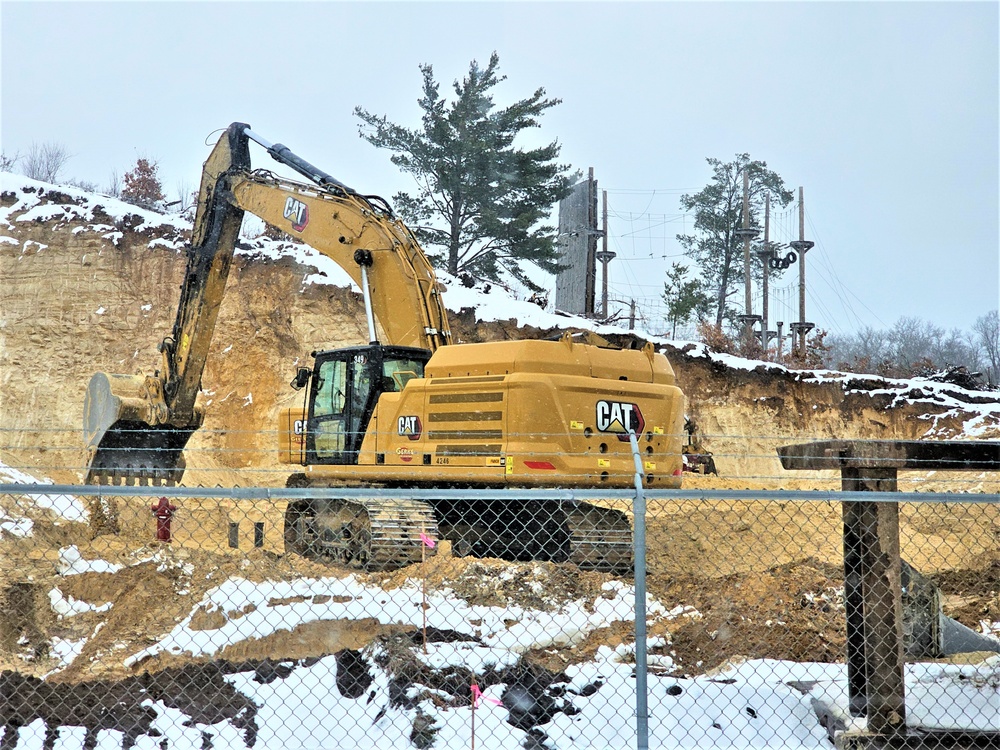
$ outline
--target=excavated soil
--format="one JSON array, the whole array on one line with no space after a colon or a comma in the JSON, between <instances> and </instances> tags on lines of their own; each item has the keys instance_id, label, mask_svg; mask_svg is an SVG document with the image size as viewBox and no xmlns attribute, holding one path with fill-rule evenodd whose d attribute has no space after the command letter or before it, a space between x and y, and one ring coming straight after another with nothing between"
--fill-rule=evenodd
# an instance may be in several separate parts
<instances>
[{"instance_id":1,"label":"excavated soil","mask_svg":"<svg viewBox=\"0 0 1000 750\"><path fill-rule=\"evenodd\" d=\"M254 671L262 680L279 678L282 666L340 652L348 675L351 656L373 642L413 636L412 629L379 625L373 620L315 622L229 646L215 661L163 653L128 669L121 659L147 647L187 616L208 589L233 576L263 581L350 573L283 553L280 533L283 504L181 500L172 546L155 546L147 500L118 499L91 506L91 524L67 522L9 496L0 498L5 515L34 519L33 535L0 537L0 714L11 727L43 717L52 725L75 723L93 733L112 724L134 739L150 730L145 697L160 699L194 717L218 716L242 723L248 740L255 730L253 708L221 678L231 671ZM730 659L761 657L826 661L841 659L844 651L839 478L831 472L787 473L776 460L776 446L818 438L917 438L962 435L963 417L931 403L907 404L888 396L871 396L862 377L856 390L763 369L728 369L703 357L672 350L669 354L698 430L699 448L713 453L720 476L686 475L686 489L816 489L817 502L651 502L648 523L649 592L668 607L688 607L681 615L652 621L650 636L665 635L679 675L706 672ZM17 242L0 244L0 272L5 292L0 300L0 462L63 483L80 483L87 457L79 440L83 393L95 371L138 373L157 366L156 345L171 325L184 258L175 251L146 247L155 236L125 225L117 246L91 229L49 220L0 228ZM188 485L283 485L288 470L278 464L273 446L277 412L301 399L286 383L312 350L364 343L367 337L360 298L346 289L302 283L311 270L293 262L237 257L203 383L206 423L190 442ZM904 505L901 510L902 556L941 585L948 614L973 627L1000 620L1000 507L970 505ZM550 563L527 566L450 556L443 553L401 571L360 576L389 590L415 578L473 604L536 607L601 596L609 576ZM547 676L633 638L631 623L609 623L572 648L552 648L526 654L525 668ZM901 474L901 490L1000 491L997 474ZM519 328L516 321L483 323L469 309L452 317L458 341L549 335L553 332ZM118 572L58 576L58 550L76 544L84 558L126 565ZM96 606L113 603L111 610L58 618L48 600L50 590ZM229 550L226 533L234 519L246 535L255 523L265 524L265 547ZM52 640L72 641L87 638L82 654L60 672ZM74 717L61 714L82 703L74 691L87 689L90 714ZM220 613L196 612L195 628L218 628ZM7 731L0 747L13 747L16 736Z\"/></svg>"}]
</instances>

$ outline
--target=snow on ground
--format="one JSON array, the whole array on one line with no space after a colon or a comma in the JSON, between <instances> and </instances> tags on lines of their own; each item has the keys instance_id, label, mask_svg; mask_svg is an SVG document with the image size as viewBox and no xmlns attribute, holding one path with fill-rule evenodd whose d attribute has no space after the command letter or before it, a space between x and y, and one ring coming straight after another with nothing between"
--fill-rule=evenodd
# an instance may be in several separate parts
<instances>
[{"instance_id":1,"label":"snow on ground","mask_svg":"<svg viewBox=\"0 0 1000 750\"><path fill-rule=\"evenodd\" d=\"M10 206L0 206L0 226L15 227L11 222L54 221L63 224L81 225L74 228L74 233L85 231L98 232L116 244L123 233L113 225L106 223L108 219L119 222L130 216L133 229L159 228L176 230L178 243L164 243L173 249L185 247L179 236L181 231L190 229L191 223L178 215L167 215L141 208L116 199L64 185L54 185L7 172L0 172L0 189L5 193L12 193L15 199ZM70 200L60 200L51 193L66 197Z\"/></svg>"},{"instance_id":2,"label":"snow on ground","mask_svg":"<svg viewBox=\"0 0 1000 750\"><path fill-rule=\"evenodd\" d=\"M889 396L892 400L890 407L920 402L932 405L936 411L943 408L945 412L938 414L928 414L924 418L930 423L924 437L932 439L939 437L938 422L949 417L965 416L963 437L973 439L996 432L1000 422L1000 393L968 390L957 385L935 381L923 377L903 378L890 378L873 375L848 373L828 369L794 370L773 362L748 359L713 351L701 343L673 341L650 337L658 346L683 350L689 357L705 359L735 370L767 372L784 375L801 382L838 384L846 393L863 394L872 397Z\"/></svg>"},{"instance_id":3,"label":"snow on ground","mask_svg":"<svg viewBox=\"0 0 1000 750\"><path fill-rule=\"evenodd\" d=\"M285 670L266 679L252 671L228 675L226 680L256 704L256 746L296 748L358 747L367 748L413 747L416 733L443 750L470 748L474 731L478 746L498 750L524 748L528 733L550 750L630 748L636 746L634 644L600 648L592 660L566 668L564 676L540 692L513 681L496 682L501 674L511 675L523 651L576 641L597 628L632 616L634 589L612 581L604 595L592 601L571 601L548 611L470 605L447 591L435 591L427 597L427 626L467 634L466 641L406 646L415 660L437 671L463 669L485 683L475 709L469 699L413 682L401 684L399 675L386 668L386 648L377 643L361 652L370 682L355 697L345 697L339 686L337 657L284 662ZM848 714L846 667L842 664L798 663L764 659L743 661L692 679L668 676L674 664L665 652L649 658L659 669L650 674L648 694L650 747L829 749L828 726L863 729L863 723ZM351 576L258 583L234 577L206 593L190 614L156 644L125 659L126 667L161 652L216 656L225 646L315 621L376 617L382 623L420 624L421 585L415 580L388 592ZM908 722L913 726L1000 730L1000 655L973 665L925 663L906 665ZM200 723L161 702L150 702L161 738L139 737L137 748L202 748L207 737L214 748L246 748L246 731L232 722ZM651 619L697 616L693 609L647 601ZM54 611L65 617L94 609L92 605L77 606L55 589L49 594ZM20 730L21 748L42 748L46 729L40 721ZM225 622L220 628L200 629L191 625L198 611L223 613ZM85 641L52 644L65 666L82 651ZM103 730L97 748L120 748L121 733ZM66 748L77 746L83 734L67 727L62 736ZM666 652L670 642L652 637L648 648Z\"/></svg>"},{"instance_id":4,"label":"snow on ground","mask_svg":"<svg viewBox=\"0 0 1000 750\"><path fill-rule=\"evenodd\" d=\"M27 518L10 516L7 512L0 508L0 538L6 535L17 537L26 537L31 535L33 530L33 521Z\"/></svg>"},{"instance_id":5,"label":"snow on ground","mask_svg":"<svg viewBox=\"0 0 1000 750\"><path fill-rule=\"evenodd\" d=\"M156 644L124 660L127 667L163 651L194 656L217 655L225 646L252 638L262 638L278 630L289 630L300 624L322 620L356 620L375 617L383 625L405 623L420 627L423 595L419 581L411 580L407 586L388 591L361 582L353 575L346 578L303 579L257 583L236 577L209 591L182 622ZM427 627L458 630L479 639L487 648L497 650L493 665L508 661L507 651L516 655L531 649L574 645L584 639L589 633L614 621L633 621L634 589L616 580L605 585L605 592L593 601L571 601L550 612L524 608L512 603L505 607L471 606L447 589L427 594ZM219 628L204 630L191 628L196 614L217 612L224 614L226 622ZM647 611L651 617L668 615L663 605L647 596ZM475 658L485 664L483 651Z\"/></svg>"},{"instance_id":6,"label":"snow on ground","mask_svg":"<svg viewBox=\"0 0 1000 750\"><path fill-rule=\"evenodd\" d=\"M79 549L75 544L59 550L57 568L60 575L67 576L90 572L114 573L121 569L125 566L108 562L102 559L92 560L85 560L82 556Z\"/></svg>"},{"instance_id":7,"label":"snow on ground","mask_svg":"<svg viewBox=\"0 0 1000 750\"><path fill-rule=\"evenodd\" d=\"M343 697L337 686L337 657L294 665L287 675L265 681L251 671L229 675L226 680L256 704L256 748L412 748L417 730L440 750L460 750L475 745L492 750L525 748L528 728L517 720L542 702L556 710L550 719L531 729L536 745L554 750L633 748L636 743L634 666L617 651L602 646L594 660L566 668L565 679L550 685L541 699L516 685L494 684L484 688L478 705L414 684L393 702L393 675L375 664L376 651L368 654L369 683L357 698ZM843 664L796 663L772 660L749 660L707 676L684 679L651 675L648 693L650 747L699 748L720 746L734 748L828 749L831 745L825 724L861 729L864 722L848 717L846 670ZM919 664L906 666L908 724L930 728L1000 729L1000 656L974 665ZM246 733L229 722L200 723L160 702L150 702L161 738L140 737L136 748L152 750L165 740L169 748L201 748L208 737L213 748L247 748ZM45 731L41 720L21 730L21 748L42 749ZM106 730L99 735L97 748L120 748L121 733ZM78 747L83 736L66 727L60 747Z\"/></svg>"},{"instance_id":8,"label":"snow on ground","mask_svg":"<svg viewBox=\"0 0 1000 750\"><path fill-rule=\"evenodd\" d=\"M21 508L25 503L31 503L34 507L47 509L61 520L86 523L90 518L83 503L74 495L44 493L19 496L13 503ZM33 522L30 518L19 515L11 515L14 511L0 506L0 538L7 534L14 536L30 536L33 529ZM0 484L52 484L52 480L45 478L41 479L0 462Z\"/></svg>"},{"instance_id":9,"label":"snow on ground","mask_svg":"<svg viewBox=\"0 0 1000 750\"><path fill-rule=\"evenodd\" d=\"M50 606L60 619L88 612L104 612L109 610L113 607L113 602L107 602L101 605L95 605L82 601L78 600L71 596L67 596L57 587L49 591L49 596Z\"/></svg>"}]
</instances>

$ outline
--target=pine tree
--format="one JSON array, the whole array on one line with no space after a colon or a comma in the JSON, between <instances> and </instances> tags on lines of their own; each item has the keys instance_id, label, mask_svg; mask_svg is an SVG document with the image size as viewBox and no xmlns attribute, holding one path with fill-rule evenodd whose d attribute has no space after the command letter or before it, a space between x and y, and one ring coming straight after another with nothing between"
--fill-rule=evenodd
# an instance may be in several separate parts
<instances>
[{"instance_id":1,"label":"pine tree","mask_svg":"<svg viewBox=\"0 0 1000 750\"><path fill-rule=\"evenodd\" d=\"M684 325L693 317L702 318L707 315L711 306L712 298L705 292L702 280L687 278L689 268L675 261L667 275L662 297L667 307L667 317L672 329L671 338L676 337L676 329L678 324Z\"/></svg>"},{"instance_id":2,"label":"pine tree","mask_svg":"<svg viewBox=\"0 0 1000 750\"><path fill-rule=\"evenodd\" d=\"M155 210L160 208L165 197L157 172L158 166L156 162L143 158L138 158L134 168L124 175L124 187L121 192L121 197L124 201L143 208Z\"/></svg>"},{"instance_id":3,"label":"pine tree","mask_svg":"<svg viewBox=\"0 0 1000 750\"><path fill-rule=\"evenodd\" d=\"M713 170L713 180L697 194L681 196L681 204L685 211L695 213L694 234L676 236L685 252L699 266L704 284L712 290L716 326L721 327L725 319L731 318L734 313L728 302L729 298L741 290L744 277L742 269L744 241L737 236L736 230L742 226L743 174L748 171L750 178L749 197L751 224L756 224L755 218L762 214L765 194L769 192L773 203L785 207L793 198L779 174L767 169L766 161L750 161L749 154L738 154L732 162L724 163L711 157L706 160ZM754 264L755 275L759 274L759 264Z\"/></svg>"},{"instance_id":4,"label":"pine tree","mask_svg":"<svg viewBox=\"0 0 1000 750\"><path fill-rule=\"evenodd\" d=\"M531 96L500 108L493 101L493 88L504 78L496 73L500 61L495 51L484 69L473 60L466 78L454 83L455 98L448 103L441 95L431 65L422 65L423 96L417 101L423 111L421 128L408 129L358 107L354 112L361 121L360 135L375 146L393 151L392 162L414 177L419 186L417 194L398 193L394 199L400 214L413 228L429 256L453 275L464 274L500 282L505 275L513 275L531 288L538 290L526 277L519 263L525 260L553 273L558 270L555 229L542 223L554 204L568 194L572 180L567 166L556 163L561 148L557 141L529 150L514 145L517 137L526 129L539 127L539 118L561 100L545 98L545 90L539 87Z\"/></svg>"}]
</instances>

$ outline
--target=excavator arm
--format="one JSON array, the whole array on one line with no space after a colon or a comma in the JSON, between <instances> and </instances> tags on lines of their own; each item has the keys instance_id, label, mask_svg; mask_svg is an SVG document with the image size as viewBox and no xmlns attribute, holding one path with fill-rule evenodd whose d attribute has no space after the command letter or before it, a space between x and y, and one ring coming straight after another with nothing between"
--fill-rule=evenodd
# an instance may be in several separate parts
<instances>
[{"instance_id":1,"label":"excavator arm","mask_svg":"<svg viewBox=\"0 0 1000 750\"><path fill-rule=\"evenodd\" d=\"M389 345L418 347L433 351L450 342L451 335L441 295L442 287L436 279L432 266L408 228L375 202L357 195L339 196L326 191L318 191L269 175L256 173L238 176L233 181L234 203L302 241L337 263L363 291L369 318L369 339ZM380 338L373 327L372 316L384 334Z\"/></svg>"},{"instance_id":2,"label":"excavator arm","mask_svg":"<svg viewBox=\"0 0 1000 750\"><path fill-rule=\"evenodd\" d=\"M224 133L205 162L178 310L172 331L160 344L161 366L153 375L94 374L88 386L84 407L84 439L91 452L86 483L173 484L180 480L184 470L183 450L192 433L201 426L203 414L196 402L244 213L248 211L326 255L347 272L364 293L370 340L378 341L376 319L387 344L418 347L433 351L450 341L451 335L435 272L410 230L396 218L383 198L362 195L292 153L287 147L264 140L243 123L233 123ZM249 140L261 144L273 158L308 178L312 185L290 181L261 170L251 171Z\"/></svg>"}]
</instances>

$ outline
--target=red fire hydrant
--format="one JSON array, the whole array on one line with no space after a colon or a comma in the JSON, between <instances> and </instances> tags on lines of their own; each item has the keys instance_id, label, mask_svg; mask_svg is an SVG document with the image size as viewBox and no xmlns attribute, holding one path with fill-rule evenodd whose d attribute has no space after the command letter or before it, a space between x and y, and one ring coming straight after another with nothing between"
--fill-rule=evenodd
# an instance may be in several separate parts
<instances>
[{"instance_id":1,"label":"red fire hydrant","mask_svg":"<svg viewBox=\"0 0 1000 750\"><path fill-rule=\"evenodd\" d=\"M158 502L152 505L151 509L157 521L156 537L157 541L167 542L171 542L171 520L173 515L176 511L177 507L169 502L166 497L161 497Z\"/></svg>"}]
</instances>

